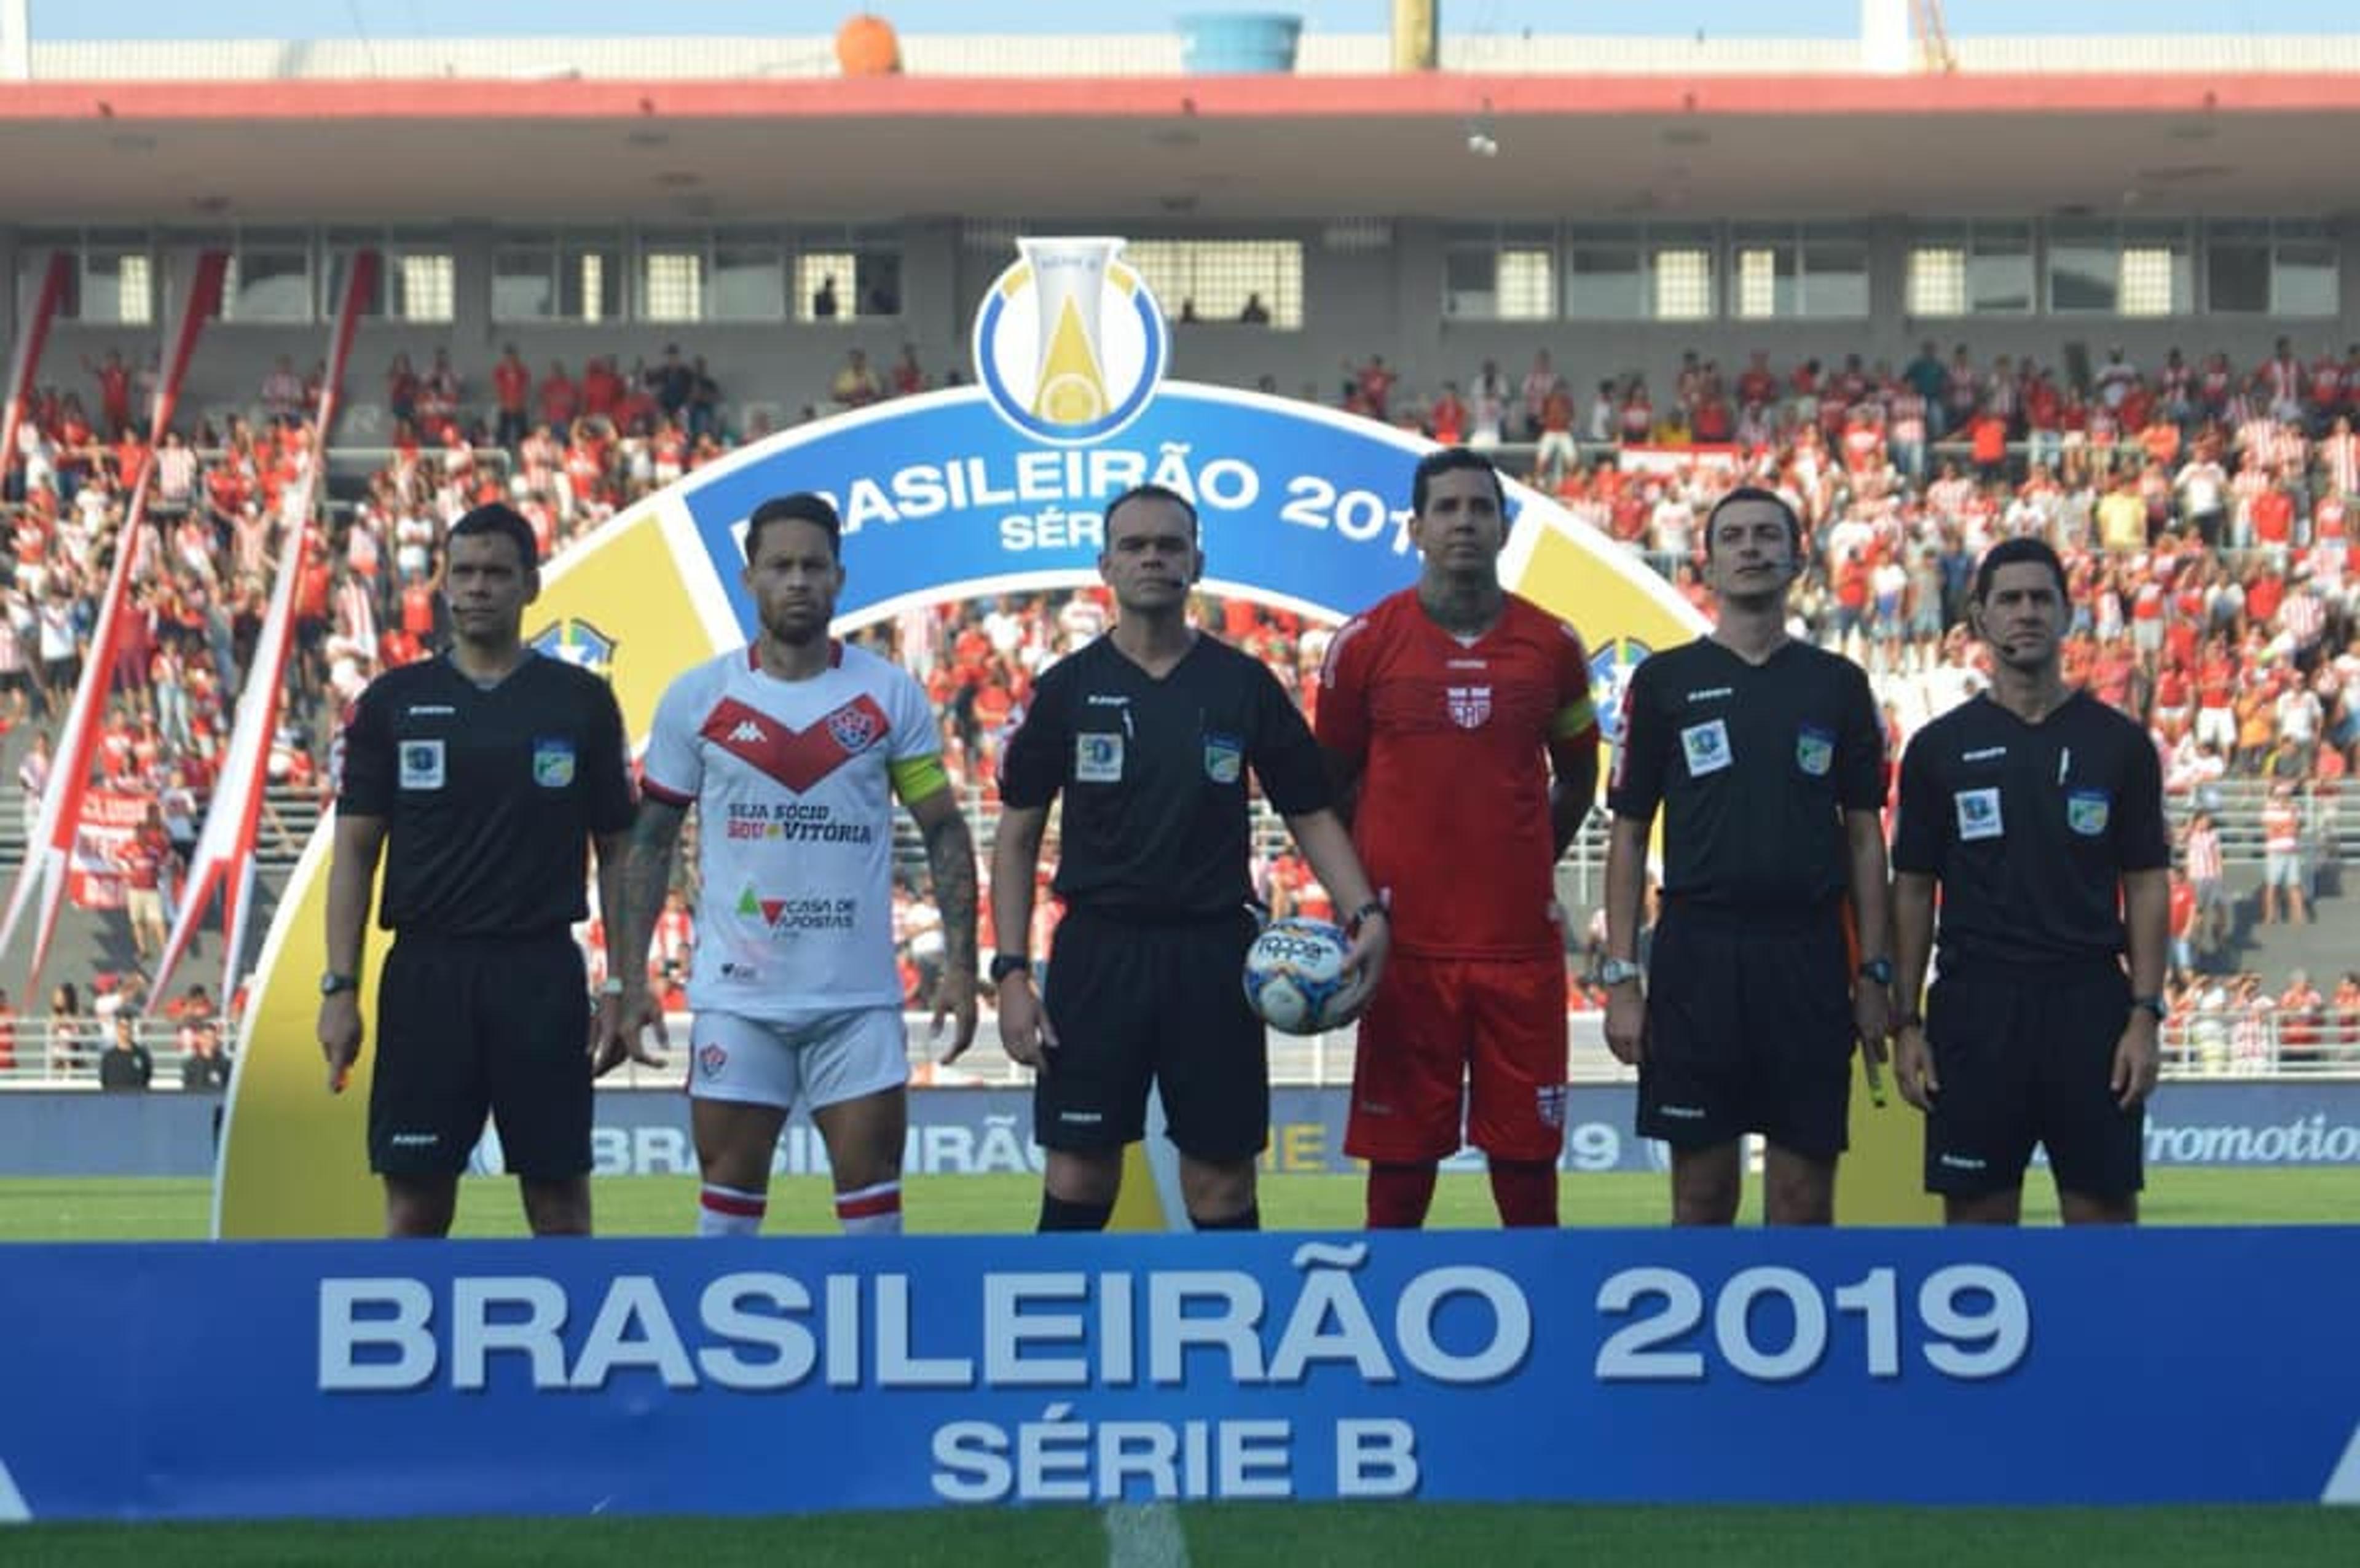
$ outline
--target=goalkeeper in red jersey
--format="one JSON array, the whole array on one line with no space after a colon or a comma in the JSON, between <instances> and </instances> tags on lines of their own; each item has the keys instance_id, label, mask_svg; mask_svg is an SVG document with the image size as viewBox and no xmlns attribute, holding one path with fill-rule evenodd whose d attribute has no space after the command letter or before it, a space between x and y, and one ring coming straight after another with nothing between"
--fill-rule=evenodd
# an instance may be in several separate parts
<instances>
[{"instance_id":1,"label":"goalkeeper in red jersey","mask_svg":"<svg viewBox=\"0 0 2360 1568\"><path fill-rule=\"evenodd\" d=\"M1598 736L1584 647L1571 628L1500 585L1497 564L1508 528L1499 474L1481 455L1455 447L1428 455L1415 472L1410 535L1423 555L1420 581L1346 625L1330 644L1317 708L1317 733L1345 788L1356 845L1371 877L1391 902L1393 955L1361 1020L1345 1150L1371 1162L1367 1213L1371 1229L1420 1226L1431 1203L1438 1163L1466 1138L1487 1154L1494 1198L1504 1225L1554 1225L1557 1221L1557 1162L1562 1148L1568 1057L1567 964L1553 870L1592 804L1598 776Z\"/></svg>"}]
</instances>

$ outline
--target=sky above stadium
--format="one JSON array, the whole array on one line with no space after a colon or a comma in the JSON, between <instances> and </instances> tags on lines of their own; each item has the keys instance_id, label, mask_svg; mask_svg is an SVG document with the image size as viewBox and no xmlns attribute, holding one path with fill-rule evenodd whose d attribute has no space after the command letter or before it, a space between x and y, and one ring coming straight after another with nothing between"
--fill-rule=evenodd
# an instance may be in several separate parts
<instances>
[{"instance_id":1,"label":"sky above stadium","mask_svg":"<svg viewBox=\"0 0 2360 1568\"><path fill-rule=\"evenodd\" d=\"M907 32L1036 33L1167 32L1180 13L1240 10L1297 14L1316 31L1379 33L1388 27L1390 0L1175 0L1169 4L1108 5L1105 0L872 0L869 5L796 0L701 0L691 7L595 0L32 0L32 36L44 40L262 38L427 38L590 36L750 36L825 33L858 9L873 9ZM1859 33L1861 0L1440 0L1445 32L1482 37L1535 32L1674 36L1699 31L1717 37L1841 38ZM1947 25L1952 37L2192 33L2221 35L2336 33L2355 30L2351 0L1946 0Z\"/></svg>"}]
</instances>

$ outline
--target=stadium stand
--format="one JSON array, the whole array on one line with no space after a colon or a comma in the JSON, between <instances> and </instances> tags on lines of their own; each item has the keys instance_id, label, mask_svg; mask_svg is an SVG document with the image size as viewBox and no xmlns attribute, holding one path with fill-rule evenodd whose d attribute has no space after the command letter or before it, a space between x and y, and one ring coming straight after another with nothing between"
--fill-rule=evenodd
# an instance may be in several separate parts
<instances>
[{"instance_id":1,"label":"stadium stand","mask_svg":"<svg viewBox=\"0 0 2360 1568\"><path fill-rule=\"evenodd\" d=\"M1981 152L2013 180L1996 219L1832 219L1805 196L1833 188L1841 212L1919 212L1948 196L1982 212L1934 118L1883 117L1874 156L1781 139L1699 151L1640 208L1616 182L1659 161L1680 82L1709 82L1720 111L1741 112L1748 72L1825 74L1828 116L1877 114L1846 50L1815 43L1544 39L1451 41L1447 69L1615 72L1633 96L1544 85L1471 183L1458 146L1388 98L1349 142L1328 115L1259 154L1238 209L1284 216L1196 224L1190 191L1148 202L1129 173L1068 193L1120 234L1175 317L1175 374L1294 394L1495 454L1702 604L1693 560L1698 519L1740 477L1785 489L1812 524L1813 566L1794 601L1798 630L1869 669L1898 742L1981 681L1961 623L1962 584L1980 549L2013 533L2049 537L2072 563L2072 677L2149 724L2164 756L2191 883L2172 1049L2191 1067L2360 1061L2339 809L2360 741L2360 263L2330 224L2283 155L2335 118L2283 119L2249 147L2244 83L2352 60L2263 40L1969 40L1959 82L1913 84L1986 114ZM264 833L265 872L284 866L318 816L335 709L373 673L432 646L438 529L476 499L510 498L560 550L651 490L778 428L957 382L966 309L1026 223L1022 179L1073 127L1045 115L946 139L926 78L1172 76L1177 39L909 39L911 158L851 114L814 116L807 157L872 177L838 223L711 220L749 147L695 116L695 93L747 72L825 74L825 40L574 40L558 98L629 79L668 82L667 111L623 139L635 194L609 226L566 224L622 168L580 155L576 119L519 117L484 160L466 114L408 123L399 154L339 138L332 188L386 191L382 219L333 224L309 161L221 171L223 199L256 219L202 228L130 172L111 176L112 228L20 221L5 235L19 283L54 249L74 258L74 292L6 471L10 561L0 618L0 864L16 865L39 735L82 658L131 474L155 464L157 531L103 752L106 782L155 815L148 834L169 876L204 792L257 626L288 481L316 462L328 478ZM2214 100L2239 197L2213 218L2074 211L2073 195L2119 174L2038 94L1988 105L1976 84L2113 70L2163 82L2191 70L2236 71ZM946 748L988 831L992 751L1042 663L1104 623L1093 594L1040 593L908 615L862 632L919 669L944 709ZM494 81L544 65L493 40L379 40L376 46L35 45L32 77L123 82L213 80L275 103L328 87L364 132L380 73ZM133 428L155 390L154 323L197 245L228 245L235 277L176 430L151 453ZM296 419L317 387L299 367L352 254L366 245L389 256L343 420L314 453ZM1269 608L1207 601L1205 621L1255 647L1309 703L1325 630ZM83 916L57 972L86 995L138 957L126 921L111 909ZM2212 136L2144 90L2106 100L2141 153ZM1296 72L1339 91L1382 61L1369 39L1308 38ZM1238 108L1157 135L1175 161L1261 124L1241 88ZM25 1017L0 1073L47 1073L68 1059ZM1590 907L1599 852L1587 838L1565 869L1568 908ZM1273 837L1267 881L1282 907L1304 880ZM104 169L123 148L61 145L59 167ZM415 223L410 210L514 212L500 223ZM669 139L694 126L700 168L674 172ZM923 973L925 912L912 902L909 966ZM1779 223L1739 218L1755 201L1811 214ZM491 165L540 170L524 191Z\"/></svg>"}]
</instances>

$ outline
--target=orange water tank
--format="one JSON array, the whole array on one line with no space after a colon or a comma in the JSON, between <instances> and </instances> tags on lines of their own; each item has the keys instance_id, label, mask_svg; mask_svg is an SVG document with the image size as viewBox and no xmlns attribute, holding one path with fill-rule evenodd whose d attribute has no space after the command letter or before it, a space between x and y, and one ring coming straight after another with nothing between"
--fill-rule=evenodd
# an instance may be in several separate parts
<instances>
[{"instance_id":1,"label":"orange water tank","mask_svg":"<svg viewBox=\"0 0 2360 1568\"><path fill-rule=\"evenodd\" d=\"M897 31L889 21L872 15L860 14L845 22L836 35L835 48L840 69L846 77L872 77L901 73L901 65Z\"/></svg>"}]
</instances>

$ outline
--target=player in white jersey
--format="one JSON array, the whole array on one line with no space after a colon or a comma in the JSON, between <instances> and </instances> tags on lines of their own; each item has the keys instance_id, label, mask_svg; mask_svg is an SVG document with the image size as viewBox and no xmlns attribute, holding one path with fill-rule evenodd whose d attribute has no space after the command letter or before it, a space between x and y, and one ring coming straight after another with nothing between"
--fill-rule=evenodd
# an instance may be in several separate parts
<instances>
[{"instance_id":1,"label":"player in white jersey","mask_svg":"<svg viewBox=\"0 0 2360 1568\"><path fill-rule=\"evenodd\" d=\"M748 521L744 579L762 627L750 646L695 667L674 681L661 700L643 762L642 799L627 869L619 978L600 1015L599 1071L629 1057L649 1062L642 1033L662 1034L661 1006L649 994L646 960L687 808L699 810L700 898L688 998L694 1016L688 1080L702 1178L700 1235L753 1235L766 1214L770 1163L789 1108L806 1102L829 1152L840 1223L849 1235L901 1230L900 1171L906 1123L907 1045L891 926L893 797L906 804L923 833L946 946L934 1001L935 1035L956 1020L946 1062L967 1050L977 1026L977 871L971 836L942 765L937 719L922 688L897 664L832 640L827 631L843 583L838 515L824 497L800 493L765 502Z\"/></svg>"}]
</instances>

